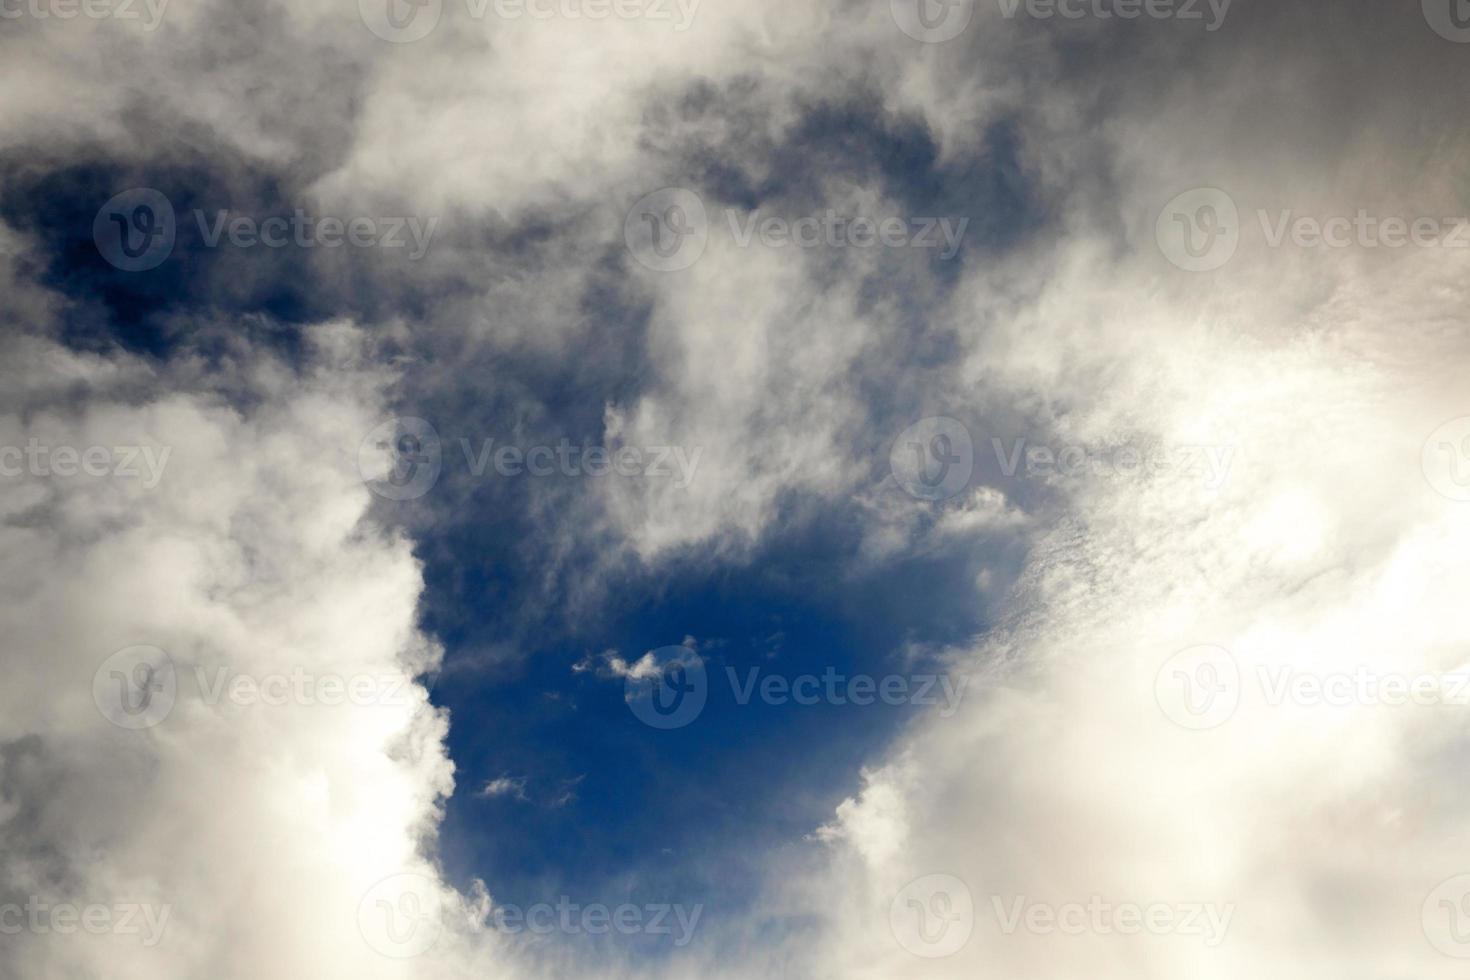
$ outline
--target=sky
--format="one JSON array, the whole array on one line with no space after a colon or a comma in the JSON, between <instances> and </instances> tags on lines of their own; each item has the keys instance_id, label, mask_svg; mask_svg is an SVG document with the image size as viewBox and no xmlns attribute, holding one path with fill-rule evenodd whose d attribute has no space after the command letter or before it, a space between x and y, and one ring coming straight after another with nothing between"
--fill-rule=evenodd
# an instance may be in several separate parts
<instances>
[{"instance_id":1,"label":"sky","mask_svg":"<svg viewBox=\"0 0 1470 980\"><path fill-rule=\"evenodd\" d=\"M1460 775L1470 744L1470 396L1469 5L1454 0L357 0L0 0L0 760L0 980L715 978L1422 979L1460 977L1470 956L1470 799Z\"/></svg>"}]
</instances>

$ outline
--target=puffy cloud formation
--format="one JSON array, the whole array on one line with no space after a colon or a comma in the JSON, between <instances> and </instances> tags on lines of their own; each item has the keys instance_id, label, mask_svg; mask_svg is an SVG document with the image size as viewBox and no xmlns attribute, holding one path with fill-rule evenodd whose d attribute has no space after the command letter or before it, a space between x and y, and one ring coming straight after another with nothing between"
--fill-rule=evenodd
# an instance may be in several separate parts
<instances>
[{"instance_id":1,"label":"puffy cloud formation","mask_svg":"<svg viewBox=\"0 0 1470 980\"><path fill-rule=\"evenodd\" d=\"M1218 32L1186 20L1039 17L975 3L965 32L938 45L905 35L889 5L665 4L674 19L513 19L447 2L428 36L406 44L373 35L379 7L168 4L157 27L23 16L4 39L6 180L27 189L37 170L98 167L82 184L98 201L157 172L207 171L219 207L281 193L329 212L440 215L441 234L421 265L360 268L326 250L303 259L311 295L364 321L308 318L285 344L240 297L281 270L198 264L199 278L239 302L200 301L167 321L168 358L75 341L76 322L132 315L107 289L57 274L66 254L39 215L8 198L0 446L46 446L48 462L3 479L5 709L0 714L0 905L105 907L98 928L0 929L5 975L152 977L768 976L1433 977L1456 975L1470 853L1458 844L1465 714L1455 692L1470 633L1459 611L1470 551L1470 505L1460 500L1464 403L1467 253L1452 241L1387 246L1387 221L1465 215L1464 51L1411 6L1236 3ZM793 856L776 852L748 917L700 923L697 941L662 958L586 958L494 931L495 897L439 866L434 833L454 776L442 742L451 722L417 681L441 656L420 625L422 572L395 521L445 519L464 502L448 484L425 518L384 510L357 470L361 439L402 406L494 397L533 430L552 399L536 381L583 382L600 367L639 379L596 409L608 445L699 447L698 479L593 481L571 498L539 486L529 508L548 564L571 563L581 537L606 547L579 575L688 557L738 561L800 507L853 506L859 568L930 549L1026 545L1016 582L988 566L962 589L1000 617L988 634L946 653L951 669L975 677L959 713L912 723L853 781L860 784ZM956 258L937 264L904 249L794 248L740 237L752 215L818 216L973 216ZM901 494L887 465L894 438L916 419L945 415L970 428L977 472L973 491L933 504ZM702 255L677 273L647 268L623 243L629 207L665 185L697 192L709 218ZM1390 686L1433 678L1431 704L1395 703ZM521 799L526 777L504 774L478 792ZM1169 203L1201 187L1176 227ZM1316 244L1331 223L1349 245ZM636 651L609 672L638 672Z\"/></svg>"},{"instance_id":2,"label":"puffy cloud formation","mask_svg":"<svg viewBox=\"0 0 1470 980\"><path fill-rule=\"evenodd\" d=\"M974 897L974 934L961 952L925 965L926 976L1027 975L1339 976L1356 970L1448 977L1459 967L1431 944L1455 946L1432 892L1465 869L1456 827L1466 801L1453 776L1465 743L1466 629L1453 615L1465 577L1470 516L1421 472L1421 452L1440 424L1461 410L1455 377L1467 354L1465 332L1443 328L1464 304L1463 261L1427 253L1335 289L1303 319L1292 305L1253 304L1250 337L1173 305L1174 336L1161 334L1153 357L1093 364L1093 372L1115 371L1106 388L1089 390L1068 425L1077 438L1233 446L1234 463L1219 489L1184 469L1084 477L1068 488L1066 517L1038 542L1010 624L956 665L987 677L987 696L968 699L958 717L921 724L900 741L821 835L839 845L841 873L820 890L844 898L827 949L840 976L901 975L915 963L884 936L891 900L911 880L938 872L958 876ZM1168 324L1171 305L1087 287L1093 271L1083 266L1048 285L1037 304L1092 317L1103 336L1137 336L1142 314ZM1016 900L1025 905L1166 906L1179 928L1125 931L1107 911L1074 934L1046 918L1015 928ZM1183 908L1211 902L1231 917L1219 943L1182 927ZM986 379L1002 384L1007 366L987 358ZM1385 357L1383 330L1394 331L1395 355ZM1449 472L1428 467L1442 487Z\"/></svg>"},{"instance_id":3,"label":"puffy cloud formation","mask_svg":"<svg viewBox=\"0 0 1470 980\"><path fill-rule=\"evenodd\" d=\"M366 520L369 497L345 448L380 408L355 329L336 323L312 332L312 352L298 369L261 357L237 364L257 402L247 407L210 389L208 377L158 371L135 359L82 357L41 338L9 342L4 445L40 447L30 455L49 477L28 468L6 479L4 646L12 681L5 686L0 776L0 826L7 858L0 891L7 906L38 907L21 931L13 914L6 922L6 976L258 976L308 971L327 976L390 976L386 962L363 943L353 913L376 879L411 870L433 875L420 854L433 835L436 806L453 782L440 742L446 722L412 678L435 663L439 652L414 626L420 575L407 543ZM107 920L53 919L55 907L119 909ZM90 471L64 454L96 448ZM145 662L158 670L140 687L132 671Z\"/></svg>"}]
</instances>

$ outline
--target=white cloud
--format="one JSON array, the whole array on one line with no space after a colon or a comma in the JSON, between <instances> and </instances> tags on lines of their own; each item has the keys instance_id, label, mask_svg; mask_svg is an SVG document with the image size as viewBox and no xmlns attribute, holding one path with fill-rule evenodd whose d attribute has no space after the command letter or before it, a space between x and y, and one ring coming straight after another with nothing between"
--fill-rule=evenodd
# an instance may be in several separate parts
<instances>
[{"instance_id":1,"label":"white cloud","mask_svg":"<svg viewBox=\"0 0 1470 980\"><path fill-rule=\"evenodd\" d=\"M493 798L505 796L523 802L527 800L525 789L527 779L523 776L519 777L502 776L487 781L477 794L483 798Z\"/></svg>"},{"instance_id":2,"label":"white cloud","mask_svg":"<svg viewBox=\"0 0 1470 980\"><path fill-rule=\"evenodd\" d=\"M452 787L452 770L440 744L446 723L411 677L436 663L439 653L414 625L420 574L405 541L387 535L368 519L368 496L346 451L378 412L375 376L343 355L358 345L350 327L323 326L302 377L290 378L261 363L254 370L267 401L245 412L204 391L167 391L132 403L107 396L106 387L144 369L121 358L114 376L94 375L103 391L82 404L46 403L46 391L80 359L34 339L7 344L8 354L28 363L32 408L0 417L0 442L10 445L35 436L51 447L149 443L173 448L163 479L151 490L130 479L23 475L5 481L3 644L9 678L0 697L0 838L9 857L0 880L0 901L115 905L133 903L172 910L160 941L147 947L134 935L27 931L5 937L7 965L21 976L60 975L252 977L311 968L319 976L398 976L361 938L352 911L374 880L404 871L435 874L420 853L432 841L440 800ZM139 643L166 650L174 666L178 699L153 728L126 730L112 724L94 702L93 675L113 652ZM218 667L252 677L367 675L395 680L398 699L361 709L288 694L280 704L208 702L200 688Z\"/></svg>"},{"instance_id":3,"label":"white cloud","mask_svg":"<svg viewBox=\"0 0 1470 980\"><path fill-rule=\"evenodd\" d=\"M816 837L824 859L774 857L760 915L822 923L769 941L741 923L704 926L746 954L740 963L693 950L666 968L735 977L796 964L816 976L1340 977L1346 974L1452 976L1419 921L1432 888L1470 866L1458 843L1465 722L1453 708L1271 705L1252 684L1269 669L1444 673L1464 663L1469 508L1435 492L1418 468L1424 440L1445 420L1464 415L1466 260L1453 249L1340 253L1268 248L1251 230L1256 209L1425 215L1465 213L1462 52L1390 11L1331 16L1296 5L1247 13L1210 38L1089 23L1064 27L1073 45L987 17L952 45L917 49L891 29L881 5L806 41L747 13L705 6L695 29L675 40L641 25L448 23L420 47L380 44L334 6L276 10L260 32L283 47L230 40L218 7L187 9L147 38L32 23L4 44L11 102L0 132L62 158L76 131L133 160L127 106L203 127L244 155L302 174L326 201L410 199L427 211L554 217L616 250L624 207L655 179L680 180L681 148L718 145L759 179L765 142L787 131L802 104L867 84L931 124L947 164L976 153L989 122L1012 119L1025 178L1051 217L1010 251L969 263L953 295L916 276L905 296L863 296L879 260L739 248L718 235L688 274L652 276L628 262L649 313L649 387L607 411L607 436L628 444L703 447L698 479L684 492L653 480L599 484L594 523L647 563L694 546L728 556L772 531L785 494L861 502L865 562L1005 531L1033 535L1031 561L997 629L955 665L988 681L953 718L921 720L869 768ZM448 722L409 681L439 656L414 619L422 581L407 542L380 529L352 466L357 440L383 418L388 384L354 327L320 325L300 371L248 350L229 379L190 359L166 368L130 356L75 353L48 338L61 301L14 271L32 244L5 232L7 310L34 331L5 341L0 443L170 448L160 482L18 478L5 484L0 629L7 672L0 708L0 899L169 905L163 941L34 933L0 939L20 975L422 977L654 971L646 964L587 965L515 947L482 930L487 894L454 895L427 857L453 772L441 745ZM1007 492L982 486L926 523L921 506L872 480L873 390L927 411L965 404L1062 441L1234 447L1229 475L1216 487L1176 472ZM1117 902L1225 902L1235 907L1227 940L1210 948L1187 936L1004 934L990 899L1085 903L1095 895ZM362 710L210 703L196 695L195 668L371 674L402 680L406 701ZM545 283L486 286L455 341L573 348L578 272L554 268ZM1152 238L1160 206L1192 185L1227 188L1245 219L1238 255L1219 272L1190 276L1167 264ZM1209 732L1183 730L1156 703L1157 671L1174 652L1204 642L1230 650L1246 681L1235 717ZM92 702L92 674L110 653L139 643L163 648L179 670L180 695L168 718L141 733L110 726ZM909 881L939 872L967 881L979 917L968 945L947 959L917 959L890 935L894 899ZM386 959L362 935L357 908L378 881L415 874L444 935L422 958ZM742 108L765 120L743 144L718 113L681 115L679 100L703 79L711 100L759 75ZM907 312L953 337L955 354L935 367L906 361ZM822 181L822 205L882 209L881 189ZM612 652L578 667L639 679L659 671L651 652L631 662ZM548 247L568 267L598 250L580 240ZM524 778L503 775L480 794L524 798ZM105 84L120 62L137 66L122 86Z\"/></svg>"}]
</instances>

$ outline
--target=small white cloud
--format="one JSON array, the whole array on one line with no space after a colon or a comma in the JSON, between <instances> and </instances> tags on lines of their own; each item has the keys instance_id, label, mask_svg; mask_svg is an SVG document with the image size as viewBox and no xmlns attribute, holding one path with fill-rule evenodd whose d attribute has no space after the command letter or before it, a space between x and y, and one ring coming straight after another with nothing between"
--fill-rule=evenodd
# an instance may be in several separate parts
<instances>
[{"instance_id":1,"label":"small white cloud","mask_svg":"<svg viewBox=\"0 0 1470 980\"><path fill-rule=\"evenodd\" d=\"M526 777L522 776L518 777L502 776L488 781L476 795L480 798L489 798L508 797L524 803L528 798L525 791Z\"/></svg>"},{"instance_id":2,"label":"small white cloud","mask_svg":"<svg viewBox=\"0 0 1470 980\"><path fill-rule=\"evenodd\" d=\"M662 671L662 665L652 651L647 652L637 660L630 663L618 654L615 649L604 650L596 659L589 655L573 666L572 671L579 674L594 669L599 677L640 680L659 676ZM692 637L686 637L684 645L692 647Z\"/></svg>"}]
</instances>

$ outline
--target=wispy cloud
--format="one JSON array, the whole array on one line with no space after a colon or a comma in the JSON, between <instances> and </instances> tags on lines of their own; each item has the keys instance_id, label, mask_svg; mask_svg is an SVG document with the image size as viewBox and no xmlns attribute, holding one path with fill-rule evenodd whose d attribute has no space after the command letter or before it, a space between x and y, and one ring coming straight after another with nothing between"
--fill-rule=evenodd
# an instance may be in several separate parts
<instances>
[{"instance_id":1,"label":"wispy cloud","mask_svg":"<svg viewBox=\"0 0 1470 980\"><path fill-rule=\"evenodd\" d=\"M507 797L520 802L526 802L528 798L525 791L526 777L512 777L503 775L486 782L475 795L481 798L490 798Z\"/></svg>"}]
</instances>

